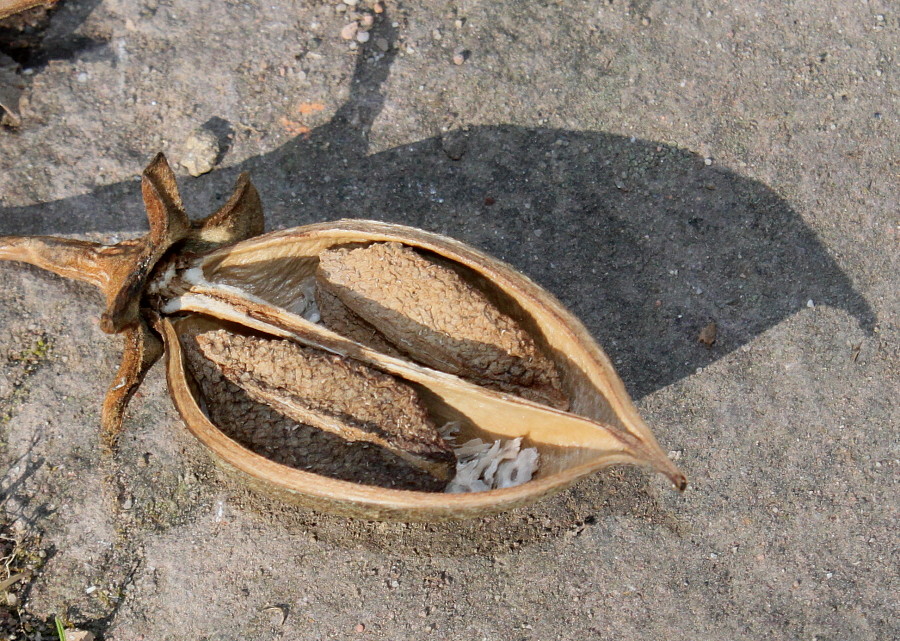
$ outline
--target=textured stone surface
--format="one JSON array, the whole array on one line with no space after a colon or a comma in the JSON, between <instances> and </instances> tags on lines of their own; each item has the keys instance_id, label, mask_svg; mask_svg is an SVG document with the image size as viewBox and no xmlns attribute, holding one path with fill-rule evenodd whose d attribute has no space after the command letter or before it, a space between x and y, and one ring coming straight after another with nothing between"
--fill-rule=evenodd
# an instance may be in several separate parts
<instances>
[{"instance_id":1,"label":"textured stone surface","mask_svg":"<svg viewBox=\"0 0 900 641\"><path fill-rule=\"evenodd\" d=\"M611 470L534 507L465 524L380 524L330 517L259 497L220 474L178 421L157 365L133 402L117 459L104 463L96 447L100 403L118 364L119 344L96 325L103 301L92 289L17 265L0 265L0 420L3 504L13 532L39 533L46 558L23 600L34 613L60 616L106 640L349 638L361 622L369 639L434 638L753 640L876 640L896 638L898 483L898 292L896 158L897 13L891 2L818 0L712 3L705 0L417 3L384 3L391 29L372 28L370 42L352 51L339 32L351 20L332 3L72 0L63 4L27 79L18 132L0 131L0 233L77 234L113 242L146 229L136 176L156 151L177 151L189 134L215 116L231 124L234 137L217 170L179 181L192 216L209 213L226 198L239 171L251 171L273 229L351 215L388 220L450 234L508 261L549 289L581 317L613 359L649 424L691 479L683 496L638 470ZM708 349L697 338L710 321L717 324L717 341ZM452 63L456 51L470 52L463 65ZM284 625L273 604L288 608Z\"/></svg>"}]
</instances>

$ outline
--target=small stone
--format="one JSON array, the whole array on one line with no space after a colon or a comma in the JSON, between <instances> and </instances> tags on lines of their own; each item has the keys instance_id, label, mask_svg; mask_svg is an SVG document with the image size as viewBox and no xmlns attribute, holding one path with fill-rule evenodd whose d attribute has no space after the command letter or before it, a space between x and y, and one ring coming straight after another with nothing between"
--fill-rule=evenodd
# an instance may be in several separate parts
<instances>
[{"instance_id":1,"label":"small stone","mask_svg":"<svg viewBox=\"0 0 900 641\"><path fill-rule=\"evenodd\" d=\"M122 509L126 511L132 509L134 502L133 496L129 495L125 497L122 503Z\"/></svg>"},{"instance_id":2,"label":"small stone","mask_svg":"<svg viewBox=\"0 0 900 641\"><path fill-rule=\"evenodd\" d=\"M469 52L465 50L457 50L453 55L452 60L455 65L460 65L464 64L467 60L469 56Z\"/></svg>"},{"instance_id":3,"label":"small stone","mask_svg":"<svg viewBox=\"0 0 900 641\"><path fill-rule=\"evenodd\" d=\"M76 77L77 82L82 83L82 84L87 82L88 80L88 74L85 72L80 72Z\"/></svg>"},{"instance_id":4,"label":"small stone","mask_svg":"<svg viewBox=\"0 0 900 641\"><path fill-rule=\"evenodd\" d=\"M11 592L6 592L6 603L8 607L13 608L17 607L19 601L17 595Z\"/></svg>"},{"instance_id":5,"label":"small stone","mask_svg":"<svg viewBox=\"0 0 900 641\"><path fill-rule=\"evenodd\" d=\"M199 176L212 170L217 163L221 149L218 138L213 132L205 129L198 129L187 138L184 145L180 163L188 172L192 176Z\"/></svg>"},{"instance_id":6,"label":"small stone","mask_svg":"<svg viewBox=\"0 0 900 641\"><path fill-rule=\"evenodd\" d=\"M383 13L384 9L384 7L382 3L378 2L376 2L373 7L373 11L377 14L379 14Z\"/></svg>"},{"instance_id":7,"label":"small stone","mask_svg":"<svg viewBox=\"0 0 900 641\"><path fill-rule=\"evenodd\" d=\"M91 632L82 630L73 629L69 630L66 630L65 635L66 641L95 641L95 636Z\"/></svg>"},{"instance_id":8,"label":"small stone","mask_svg":"<svg viewBox=\"0 0 900 641\"><path fill-rule=\"evenodd\" d=\"M341 30L340 35L345 40L353 40L357 36L358 28L358 23L354 21L345 25Z\"/></svg>"},{"instance_id":9,"label":"small stone","mask_svg":"<svg viewBox=\"0 0 900 641\"><path fill-rule=\"evenodd\" d=\"M344 4L351 7L355 7L358 3L358 0L343 0Z\"/></svg>"},{"instance_id":10,"label":"small stone","mask_svg":"<svg viewBox=\"0 0 900 641\"><path fill-rule=\"evenodd\" d=\"M709 166L713 163L712 158L707 157L707 158L704 159L704 164L708 166Z\"/></svg>"},{"instance_id":11,"label":"small stone","mask_svg":"<svg viewBox=\"0 0 900 641\"><path fill-rule=\"evenodd\" d=\"M702 329L698 337L698 341L703 344L709 349L717 341L717 326L715 322L711 322Z\"/></svg>"},{"instance_id":12,"label":"small stone","mask_svg":"<svg viewBox=\"0 0 900 641\"><path fill-rule=\"evenodd\" d=\"M371 14L365 14L360 18L359 22L361 27L367 29L371 28L374 24L374 16Z\"/></svg>"},{"instance_id":13,"label":"small stone","mask_svg":"<svg viewBox=\"0 0 900 641\"><path fill-rule=\"evenodd\" d=\"M364 632L366 628L366 626L362 623L360 623L355 626L355 632L360 633Z\"/></svg>"},{"instance_id":14,"label":"small stone","mask_svg":"<svg viewBox=\"0 0 900 641\"><path fill-rule=\"evenodd\" d=\"M375 45L378 50L383 52L387 52L390 47L389 43L387 39L382 37L380 37L375 39Z\"/></svg>"},{"instance_id":15,"label":"small stone","mask_svg":"<svg viewBox=\"0 0 900 641\"><path fill-rule=\"evenodd\" d=\"M432 32L432 36L434 40L440 41L442 38L442 34L440 30L435 28Z\"/></svg>"},{"instance_id":16,"label":"small stone","mask_svg":"<svg viewBox=\"0 0 900 641\"><path fill-rule=\"evenodd\" d=\"M641 24L644 26L648 26L651 24L651 20L649 17L645 16L641 18Z\"/></svg>"},{"instance_id":17,"label":"small stone","mask_svg":"<svg viewBox=\"0 0 900 641\"><path fill-rule=\"evenodd\" d=\"M814 308L815 306L813 299L809 299L806 304L806 307L809 308Z\"/></svg>"},{"instance_id":18,"label":"small stone","mask_svg":"<svg viewBox=\"0 0 900 641\"><path fill-rule=\"evenodd\" d=\"M362 31L356 34L356 40L360 43L365 43L369 41L370 37L370 33L366 31Z\"/></svg>"},{"instance_id":19,"label":"small stone","mask_svg":"<svg viewBox=\"0 0 900 641\"><path fill-rule=\"evenodd\" d=\"M466 133L459 130L452 130L441 135L441 145L444 152L451 160L460 160L467 150L467 146L468 142Z\"/></svg>"}]
</instances>

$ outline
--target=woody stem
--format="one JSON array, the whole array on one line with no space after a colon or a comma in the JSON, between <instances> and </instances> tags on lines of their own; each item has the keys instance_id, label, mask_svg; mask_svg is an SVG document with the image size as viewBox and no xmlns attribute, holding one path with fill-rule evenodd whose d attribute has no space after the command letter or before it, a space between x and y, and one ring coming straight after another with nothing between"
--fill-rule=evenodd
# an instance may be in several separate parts
<instances>
[{"instance_id":1,"label":"woody stem","mask_svg":"<svg viewBox=\"0 0 900 641\"><path fill-rule=\"evenodd\" d=\"M90 283L105 292L109 282L109 278L105 268L108 258L101 255L100 250L104 246L92 242L52 237L33 236L27 237L0 236L0 260L5 260L25 262L68 278Z\"/></svg>"}]
</instances>

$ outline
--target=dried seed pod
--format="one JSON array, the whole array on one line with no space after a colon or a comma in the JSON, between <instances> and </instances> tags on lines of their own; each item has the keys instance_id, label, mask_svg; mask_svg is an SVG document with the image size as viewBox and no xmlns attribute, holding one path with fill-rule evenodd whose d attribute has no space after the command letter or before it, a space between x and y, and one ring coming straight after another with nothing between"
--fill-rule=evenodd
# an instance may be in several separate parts
<instances>
[{"instance_id":1,"label":"dried seed pod","mask_svg":"<svg viewBox=\"0 0 900 641\"><path fill-rule=\"evenodd\" d=\"M562 392L556 367L536 346L533 339L511 318L496 308L483 293L467 282L457 273L430 260L399 243L375 243L366 247L325 251L320 254L317 276L322 287L335 296L356 314L380 332L396 347L418 361L442 371L458 375L495 389L509 392L565 410L569 404Z\"/></svg>"},{"instance_id":2,"label":"dried seed pod","mask_svg":"<svg viewBox=\"0 0 900 641\"><path fill-rule=\"evenodd\" d=\"M219 330L198 335L196 340L203 355L218 366L227 379L241 387L253 398L296 420L334 433L351 442L366 441L383 447L441 480L449 480L456 461L451 449L442 438L418 399L414 390L393 377L351 360L283 340L237 335Z\"/></svg>"},{"instance_id":3,"label":"dried seed pod","mask_svg":"<svg viewBox=\"0 0 900 641\"><path fill-rule=\"evenodd\" d=\"M263 228L258 196L244 175L233 197L214 215L192 222L186 219L169 166L160 155L145 172L143 190L152 229L146 237L109 247L64 239L0 237L0 259L25 261L98 286L108 299L103 328L126 335L126 351L120 371L104 406L104 425L113 437L129 397L159 353L157 335L163 339L169 391L189 430L227 467L265 491L305 505L338 513L376 519L442 520L478 517L527 504L610 465L626 463L650 467L668 476L679 490L686 486L686 478L668 458L637 413L611 363L580 322L552 296L512 268L455 240L412 228L368 221L340 221L306 226L251 238ZM221 390L207 395L190 374L190 335L212 318L241 327L241 333L259 333L355 360L412 385L434 423L459 423L458 441L516 439L525 449L536 448L541 462L537 475L519 486L451 495L370 486L287 466L246 446L212 422L218 417L258 417L270 420L238 398L232 408ZM559 375L559 389L569 401L569 411L500 391L447 372L387 354L318 323L309 295L322 252L383 244L396 243L449 268L518 326L553 364ZM225 404L205 412L202 407L209 399ZM520 473L509 471L504 483Z\"/></svg>"}]
</instances>

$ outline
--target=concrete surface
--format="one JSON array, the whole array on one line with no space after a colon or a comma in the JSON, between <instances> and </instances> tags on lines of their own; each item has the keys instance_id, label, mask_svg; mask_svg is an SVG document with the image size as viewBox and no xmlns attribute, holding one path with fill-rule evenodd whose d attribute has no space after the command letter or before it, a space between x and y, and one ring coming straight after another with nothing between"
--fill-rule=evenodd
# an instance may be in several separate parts
<instances>
[{"instance_id":1,"label":"concrete surface","mask_svg":"<svg viewBox=\"0 0 900 641\"><path fill-rule=\"evenodd\" d=\"M145 229L136 176L159 149L178 163L186 141L199 130L217 133L222 151L213 172L179 182L192 215L203 216L223 201L239 171L249 171L262 196L271 229L351 216L402 222L455 236L515 264L577 312L611 356L648 422L691 479L683 496L639 469L612 469L536 506L481 521L435 526L358 522L298 510L255 495L221 474L182 425L168 399L161 367L155 367L131 408L120 455L105 461L96 448L100 403L117 365L119 344L97 328L100 298L88 287L15 264L0 264L0 453L7 537L30 541L37 575L17 592L32 617L58 616L109 641L204 639L727 639L880 640L898 637L898 265L897 6L880 0L733 1L389 2L369 41L355 50L340 36L352 9L333 0L256 2L67 0L29 59L22 128L0 132L0 234L63 234L115 241ZM696 337L710 321L718 325L718 341L708 350Z\"/></svg>"}]
</instances>

